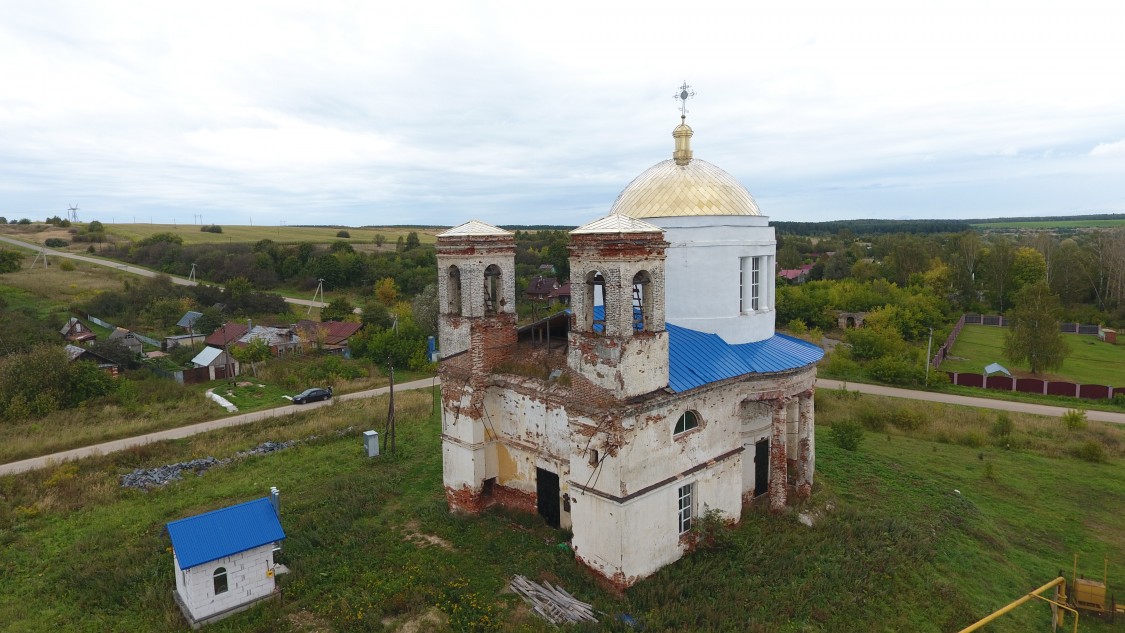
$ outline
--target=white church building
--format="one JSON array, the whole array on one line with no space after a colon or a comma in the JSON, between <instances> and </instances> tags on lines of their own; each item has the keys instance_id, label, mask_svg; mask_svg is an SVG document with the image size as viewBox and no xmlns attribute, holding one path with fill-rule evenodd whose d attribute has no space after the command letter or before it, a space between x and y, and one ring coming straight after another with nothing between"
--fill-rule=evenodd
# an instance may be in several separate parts
<instances>
[{"instance_id":1,"label":"white church building","mask_svg":"<svg viewBox=\"0 0 1125 633\"><path fill-rule=\"evenodd\" d=\"M692 129L683 122L674 129L674 157L652 166L623 190L607 215L570 232L572 310L517 328L515 313L515 241L510 232L473 219L438 236L444 484L451 509L473 513L494 503L540 513L550 525L571 529L577 560L623 588L678 559L687 548L692 524L710 510L729 522L739 520L744 504L762 496L775 512L784 509L789 495L808 496L812 487L815 457L813 414L815 365L824 354L816 345L775 333L774 276L776 242L773 229L747 190L725 171L692 155Z\"/></svg>"}]
</instances>

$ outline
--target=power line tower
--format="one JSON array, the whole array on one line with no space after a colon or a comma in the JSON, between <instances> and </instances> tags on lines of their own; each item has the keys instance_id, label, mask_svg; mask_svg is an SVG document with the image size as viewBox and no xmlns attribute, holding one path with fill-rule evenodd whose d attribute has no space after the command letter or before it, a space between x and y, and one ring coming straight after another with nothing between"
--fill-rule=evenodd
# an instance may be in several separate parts
<instances>
[{"instance_id":1,"label":"power line tower","mask_svg":"<svg viewBox=\"0 0 1125 633\"><path fill-rule=\"evenodd\" d=\"M78 214L79 208L77 204L72 204L68 209L68 219L72 222L78 222Z\"/></svg>"}]
</instances>

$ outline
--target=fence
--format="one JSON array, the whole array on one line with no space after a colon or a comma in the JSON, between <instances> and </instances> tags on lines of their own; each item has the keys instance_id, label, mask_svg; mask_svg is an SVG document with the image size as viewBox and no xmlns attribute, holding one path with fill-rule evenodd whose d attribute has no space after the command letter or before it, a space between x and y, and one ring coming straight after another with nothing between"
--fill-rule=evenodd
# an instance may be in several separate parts
<instances>
[{"instance_id":1,"label":"fence","mask_svg":"<svg viewBox=\"0 0 1125 633\"><path fill-rule=\"evenodd\" d=\"M1051 381L1033 378L1016 378L1000 375L985 375L977 373L957 372L946 372L953 384L987 389L1091 399L1112 399L1117 394L1125 394L1125 387L1117 387L1093 384L1081 384L1064 381Z\"/></svg>"},{"instance_id":2,"label":"fence","mask_svg":"<svg viewBox=\"0 0 1125 633\"><path fill-rule=\"evenodd\" d=\"M931 362L931 367L936 370L950 353L960 333L965 325L979 325L1001 327L1007 327L1009 322L1004 316L997 315L963 314L945 341L933 356ZM1099 325L1093 324L1062 323L1059 330L1063 333L1100 336L1102 330Z\"/></svg>"}]
</instances>

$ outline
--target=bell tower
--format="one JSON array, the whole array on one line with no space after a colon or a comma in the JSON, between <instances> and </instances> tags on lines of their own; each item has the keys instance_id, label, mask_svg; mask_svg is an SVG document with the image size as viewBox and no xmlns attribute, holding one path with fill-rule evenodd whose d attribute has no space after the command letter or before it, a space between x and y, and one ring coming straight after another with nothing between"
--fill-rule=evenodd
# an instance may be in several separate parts
<instances>
[{"instance_id":1,"label":"bell tower","mask_svg":"<svg viewBox=\"0 0 1125 633\"><path fill-rule=\"evenodd\" d=\"M570 262L572 278L572 321L569 335L568 366L594 383L613 392L621 400L668 386L668 336L665 327L665 250L668 245L659 227L637 219L612 214L570 232Z\"/></svg>"},{"instance_id":2,"label":"bell tower","mask_svg":"<svg viewBox=\"0 0 1125 633\"><path fill-rule=\"evenodd\" d=\"M497 349L499 342L515 343L515 245L513 233L474 219L437 235L439 322L439 342L442 358L472 349L479 338L482 344L476 350ZM482 357L480 371L489 372L494 364ZM485 337L489 339L487 347L483 345Z\"/></svg>"}]
</instances>

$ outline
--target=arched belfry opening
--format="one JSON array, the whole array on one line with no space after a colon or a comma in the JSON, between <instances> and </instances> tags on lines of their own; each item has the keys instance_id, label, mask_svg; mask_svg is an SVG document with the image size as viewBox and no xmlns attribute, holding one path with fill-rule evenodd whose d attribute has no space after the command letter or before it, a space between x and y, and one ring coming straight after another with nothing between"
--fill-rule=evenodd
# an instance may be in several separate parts
<instances>
[{"instance_id":1,"label":"arched belfry opening","mask_svg":"<svg viewBox=\"0 0 1125 633\"><path fill-rule=\"evenodd\" d=\"M448 284L447 288L448 302L448 314L455 316L462 316L462 299L461 272L459 266L453 265L448 268Z\"/></svg>"},{"instance_id":2,"label":"arched belfry opening","mask_svg":"<svg viewBox=\"0 0 1125 633\"><path fill-rule=\"evenodd\" d=\"M484 270L484 308L486 314L495 314L499 312L504 303L502 296L503 287L501 279L501 270L499 266L492 264Z\"/></svg>"},{"instance_id":3,"label":"arched belfry opening","mask_svg":"<svg viewBox=\"0 0 1125 633\"><path fill-rule=\"evenodd\" d=\"M633 328L635 332L653 331L653 310L654 298L652 290L652 277L648 271L642 270L634 276L632 284L632 308Z\"/></svg>"},{"instance_id":4,"label":"arched belfry opening","mask_svg":"<svg viewBox=\"0 0 1125 633\"><path fill-rule=\"evenodd\" d=\"M584 312L584 319L587 331L602 333L606 333L606 315L608 311L605 279L602 273L595 270L586 274ZM597 305L601 307L600 311L596 309Z\"/></svg>"}]
</instances>

